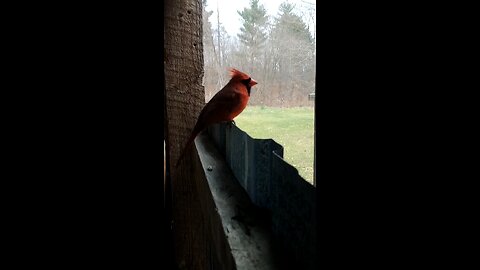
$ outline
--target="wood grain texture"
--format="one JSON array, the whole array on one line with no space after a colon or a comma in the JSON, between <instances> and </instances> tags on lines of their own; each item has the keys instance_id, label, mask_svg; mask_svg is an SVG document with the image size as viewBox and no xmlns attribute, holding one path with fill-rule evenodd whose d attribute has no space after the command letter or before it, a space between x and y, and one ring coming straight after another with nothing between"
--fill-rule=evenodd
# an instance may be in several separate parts
<instances>
[{"instance_id":1,"label":"wood grain texture","mask_svg":"<svg viewBox=\"0 0 480 270\"><path fill-rule=\"evenodd\" d=\"M202 20L202 8L200 0L166 0L165 5L165 51L166 113L168 117L166 130L167 134L167 147L169 162L166 164L170 167L173 225L173 234L176 266L180 269L208 269L209 263L209 251L207 247L206 224L198 203L199 197L197 188L194 164L194 146L190 149L178 170L175 170L174 166L186 141L205 102L204 89L202 85L203 73Z\"/></svg>"}]
</instances>

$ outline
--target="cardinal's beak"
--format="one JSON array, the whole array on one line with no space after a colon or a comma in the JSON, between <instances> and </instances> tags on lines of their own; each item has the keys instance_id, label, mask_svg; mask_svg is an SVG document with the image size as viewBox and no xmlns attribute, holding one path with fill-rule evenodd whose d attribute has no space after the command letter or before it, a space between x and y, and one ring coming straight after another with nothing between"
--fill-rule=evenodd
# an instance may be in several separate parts
<instances>
[{"instance_id":1,"label":"cardinal's beak","mask_svg":"<svg viewBox=\"0 0 480 270\"><path fill-rule=\"evenodd\" d=\"M257 84L258 84L255 80L251 79L250 84L249 83L250 87L251 87Z\"/></svg>"}]
</instances>

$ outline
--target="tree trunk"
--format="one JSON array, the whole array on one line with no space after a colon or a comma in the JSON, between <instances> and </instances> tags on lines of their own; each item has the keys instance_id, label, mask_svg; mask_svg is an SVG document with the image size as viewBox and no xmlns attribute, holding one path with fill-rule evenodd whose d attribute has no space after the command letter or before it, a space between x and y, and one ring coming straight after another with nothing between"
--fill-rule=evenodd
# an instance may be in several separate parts
<instances>
[{"instance_id":1,"label":"tree trunk","mask_svg":"<svg viewBox=\"0 0 480 270\"><path fill-rule=\"evenodd\" d=\"M205 102L205 93L202 85L203 71L202 14L202 7L201 0L166 0L165 5L165 50L166 110L167 126L166 131L168 155L170 159L171 184L173 231L175 261L178 269L207 269L208 264L207 255L209 251L204 219L198 201L199 196L194 179L193 158L196 152L192 146L179 168L175 170L175 164Z\"/></svg>"}]
</instances>

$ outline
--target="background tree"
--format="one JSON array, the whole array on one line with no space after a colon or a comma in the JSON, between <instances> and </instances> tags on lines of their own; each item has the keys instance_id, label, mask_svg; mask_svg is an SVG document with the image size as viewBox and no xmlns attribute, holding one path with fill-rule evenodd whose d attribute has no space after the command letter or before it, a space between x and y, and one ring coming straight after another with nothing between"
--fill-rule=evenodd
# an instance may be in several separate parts
<instances>
[{"instance_id":1,"label":"background tree","mask_svg":"<svg viewBox=\"0 0 480 270\"><path fill-rule=\"evenodd\" d=\"M275 93L279 102L283 106L289 103L298 104L307 97L308 93L312 92L314 88L315 60L314 49L315 51L314 41L307 26L300 16L293 12L295 6L289 3L285 2L280 5L278 16L275 19L269 42L271 57L271 66L273 70L273 81L277 84L272 87L279 90Z\"/></svg>"},{"instance_id":2,"label":"background tree","mask_svg":"<svg viewBox=\"0 0 480 270\"><path fill-rule=\"evenodd\" d=\"M263 5L257 0L251 0L248 7L238 10L238 18L242 23L238 35L229 35L221 23L221 11L218 6L211 10L217 10L216 16L211 16L213 12L204 10L204 19L205 81L205 89L207 101L226 84L229 79L227 67L235 67L251 75L259 82L252 91L252 95L249 104L254 105L277 106L313 106L313 102L308 101L308 94L314 91L315 57L315 38L314 34L315 22L314 12L315 4L303 0L299 7L286 2L281 4L276 17L269 17ZM204 9L206 5L206 0L204 0ZM309 25L314 29L309 29Z\"/></svg>"},{"instance_id":3,"label":"background tree","mask_svg":"<svg viewBox=\"0 0 480 270\"><path fill-rule=\"evenodd\" d=\"M266 13L266 10L263 5L259 5L259 0L250 0L250 8L244 8L243 11L238 11L238 13L241 17L242 22L242 26L238 35L240 41L244 46L245 44L246 54L248 57L251 71L255 71L255 64L259 62L258 56L261 55L261 51L265 42L267 38L267 27L268 17Z\"/></svg>"},{"instance_id":4,"label":"background tree","mask_svg":"<svg viewBox=\"0 0 480 270\"><path fill-rule=\"evenodd\" d=\"M212 31L212 26L209 20L214 11L206 11L207 1L203 0L202 3L203 35L204 57L204 75L205 97L207 103L214 94L214 89L217 82L216 78L218 77L218 62L216 50L214 44L214 37Z\"/></svg>"},{"instance_id":5,"label":"background tree","mask_svg":"<svg viewBox=\"0 0 480 270\"><path fill-rule=\"evenodd\" d=\"M265 75L264 71L265 57L265 53L264 46L267 40L268 22L269 18L263 5L259 4L259 0L250 0L250 8L244 8L243 11L238 11L242 21L242 26L238 35L239 40L243 46L237 55L246 60L242 63L246 72L253 74L255 74L256 79L265 83ZM251 104L261 103L264 90L265 90L265 84L259 84L256 90L256 94L251 96Z\"/></svg>"},{"instance_id":6,"label":"background tree","mask_svg":"<svg viewBox=\"0 0 480 270\"><path fill-rule=\"evenodd\" d=\"M213 11L206 11L207 1L203 0L203 24L205 59L205 78L204 83L206 95L205 98L207 103L229 80L227 67L231 64L227 61L231 61L230 53L232 52L231 37L226 31L220 20L220 11L217 5L217 15L213 22L216 22L216 26L212 26L210 21ZM236 67L238 65L232 65Z\"/></svg>"}]
</instances>

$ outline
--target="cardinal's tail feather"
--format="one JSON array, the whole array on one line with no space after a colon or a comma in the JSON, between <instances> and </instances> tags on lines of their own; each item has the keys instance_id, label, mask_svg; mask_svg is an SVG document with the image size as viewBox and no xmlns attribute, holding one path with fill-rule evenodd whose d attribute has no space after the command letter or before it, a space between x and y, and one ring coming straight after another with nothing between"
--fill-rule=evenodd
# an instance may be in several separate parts
<instances>
[{"instance_id":1,"label":"cardinal's tail feather","mask_svg":"<svg viewBox=\"0 0 480 270\"><path fill-rule=\"evenodd\" d=\"M183 159L189 147L194 141L199 132L199 131L194 130L191 135L182 151L179 157L175 166L175 168L178 168L179 165L181 160Z\"/></svg>"}]
</instances>

